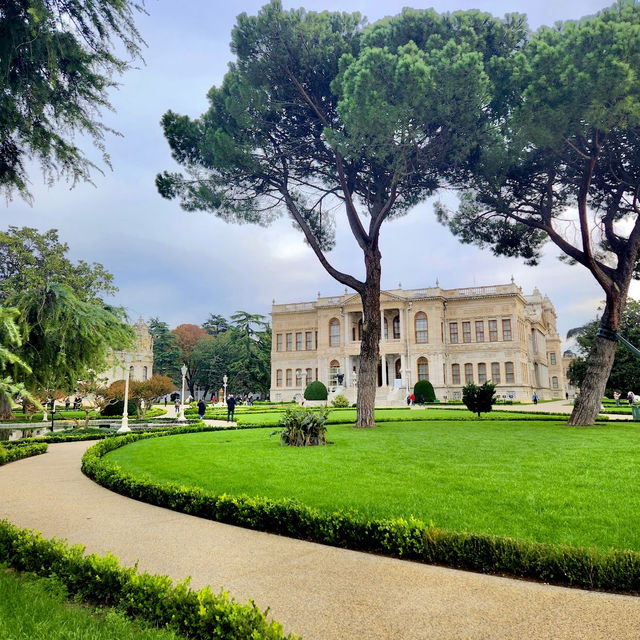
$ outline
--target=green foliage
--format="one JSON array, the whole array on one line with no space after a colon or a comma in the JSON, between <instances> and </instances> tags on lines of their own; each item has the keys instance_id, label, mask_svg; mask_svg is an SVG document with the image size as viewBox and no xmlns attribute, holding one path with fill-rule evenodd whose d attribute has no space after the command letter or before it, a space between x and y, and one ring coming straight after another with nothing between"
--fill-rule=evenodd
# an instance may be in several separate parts
<instances>
[{"instance_id":1,"label":"green foliage","mask_svg":"<svg viewBox=\"0 0 640 640\"><path fill-rule=\"evenodd\" d=\"M328 413L328 408L316 410L300 407L293 407L287 409L280 419L278 426L283 428L281 435L281 444L289 446L315 446L327 444L326 437L326 421Z\"/></svg>"},{"instance_id":2,"label":"green foliage","mask_svg":"<svg viewBox=\"0 0 640 640\"><path fill-rule=\"evenodd\" d=\"M176 384L180 384L181 380L180 368L182 364L180 357L180 351L176 341L175 336L169 329L167 324L156 317L150 319L149 324L149 331L153 340L153 371L158 374L168 376Z\"/></svg>"},{"instance_id":3,"label":"green foliage","mask_svg":"<svg viewBox=\"0 0 640 640\"><path fill-rule=\"evenodd\" d=\"M610 396L614 390L619 390L622 394L623 398L629 390L640 393L640 360L619 342L616 349L614 362L606 386ZM579 356L571 361L568 371L569 381L576 387L581 387L587 368L586 358L591 351L595 343L597 331L600 325L599 320L595 320L570 331L567 337L574 337L577 343ZM640 302L629 298L621 320L619 332L623 337L635 346L640 348Z\"/></svg>"},{"instance_id":4,"label":"green foliage","mask_svg":"<svg viewBox=\"0 0 640 640\"><path fill-rule=\"evenodd\" d=\"M340 408L344 408L349 407L349 401L344 395L338 394L333 399L331 403L333 407Z\"/></svg>"},{"instance_id":5,"label":"green foliage","mask_svg":"<svg viewBox=\"0 0 640 640\"><path fill-rule=\"evenodd\" d=\"M337 546L487 573L507 574L552 583L606 591L637 592L640 588L640 553L628 550L584 548L561 544L555 545L477 533L452 531L426 524L415 518L369 518L352 511L329 512L305 505L291 499L272 499L260 497L217 495L181 484L156 482L148 476L138 478L121 470L120 465L103 456L110 451L149 436L130 435L125 437L109 439L88 450L83 457L83 472L104 486L136 499L218 521Z\"/></svg>"},{"instance_id":6,"label":"green foliage","mask_svg":"<svg viewBox=\"0 0 640 640\"><path fill-rule=\"evenodd\" d=\"M9 198L16 189L24 198L29 198L26 160L37 159L49 181L62 175L76 182L90 179L90 170L96 167L84 154L74 141L81 135L90 138L108 164L108 157L104 150L104 133L112 130L95 117L100 108L111 108L107 93L115 84L114 76L125 72L140 55L141 38L134 24L133 13L143 10L141 4L132 0L102 0L96 3L87 3L82 0L44 0L24 2L16 0L4 0L0 17L0 111L3 115L0 127L0 188Z\"/></svg>"},{"instance_id":7,"label":"green foliage","mask_svg":"<svg viewBox=\"0 0 640 640\"><path fill-rule=\"evenodd\" d=\"M309 400L323 401L327 400L328 392L326 386L320 381L312 381L306 388L304 392L304 399Z\"/></svg>"},{"instance_id":8,"label":"green foliage","mask_svg":"<svg viewBox=\"0 0 640 640\"><path fill-rule=\"evenodd\" d=\"M0 521L0 556L9 566L22 571L30 571L42 576L54 576L66 588L69 594L77 599L97 604L116 606L130 616L144 620L151 625L168 628L186 637L201 640L232 638L242 640L296 638L292 635L284 636L281 625L274 621L270 622L252 601L247 605L237 604L224 590L215 595L208 586L196 592L190 589L187 580L174 586L172 580L166 576L156 576L119 565L117 558L110 554L101 557L94 554L85 556L83 546L70 547L61 541L43 539L40 534L25 530L21 530L5 521Z\"/></svg>"},{"instance_id":9,"label":"green foliage","mask_svg":"<svg viewBox=\"0 0 640 640\"><path fill-rule=\"evenodd\" d=\"M436 401L435 391L432 384L427 380L419 380L414 386L413 393L415 397L415 401L419 403L432 403Z\"/></svg>"},{"instance_id":10,"label":"green foliage","mask_svg":"<svg viewBox=\"0 0 640 640\"><path fill-rule=\"evenodd\" d=\"M477 387L473 382L464 385L462 392L463 392L462 401L469 410L475 413L480 417L481 413L487 413L492 411L492 406L495 401L495 385L488 381Z\"/></svg>"},{"instance_id":11,"label":"green foliage","mask_svg":"<svg viewBox=\"0 0 640 640\"><path fill-rule=\"evenodd\" d=\"M18 441L16 442L4 442L0 448L0 465L25 458L46 453L48 446L46 443L27 443Z\"/></svg>"},{"instance_id":12,"label":"green foliage","mask_svg":"<svg viewBox=\"0 0 640 640\"><path fill-rule=\"evenodd\" d=\"M118 400L105 406L101 412L101 416L105 417L122 416L124 408L124 400ZM134 399L128 399L127 408L128 415L132 416L136 415L138 402Z\"/></svg>"}]
</instances>

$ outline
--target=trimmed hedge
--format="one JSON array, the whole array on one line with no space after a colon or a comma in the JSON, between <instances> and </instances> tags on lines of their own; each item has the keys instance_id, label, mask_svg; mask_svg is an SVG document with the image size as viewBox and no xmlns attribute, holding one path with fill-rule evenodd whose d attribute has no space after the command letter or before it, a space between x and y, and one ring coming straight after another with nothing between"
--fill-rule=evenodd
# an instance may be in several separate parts
<instances>
[{"instance_id":1,"label":"trimmed hedge","mask_svg":"<svg viewBox=\"0 0 640 640\"><path fill-rule=\"evenodd\" d=\"M328 392L326 386L320 381L317 380L310 383L306 388L304 392L304 399L312 401L323 401L327 400Z\"/></svg>"},{"instance_id":2,"label":"trimmed hedge","mask_svg":"<svg viewBox=\"0 0 640 640\"><path fill-rule=\"evenodd\" d=\"M420 404L429 403L433 403L436 399L435 392L432 384L427 380L418 380L414 386L413 393L415 397L415 402Z\"/></svg>"},{"instance_id":3,"label":"trimmed hedge","mask_svg":"<svg viewBox=\"0 0 640 640\"><path fill-rule=\"evenodd\" d=\"M46 452L48 448L47 443L34 443L19 441L12 443L4 443L0 448L0 466L17 460L42 454Z\"/></svg>"},{"instance_id":4,"label":"trimmed hedge","mask_svg":"<svg viewBox=\"0 0 640 640\"><path fill-rule=\"evenodd\" d=\"M152 625L169 628L189 638L201 640L220 639L254 640L258 638L268 640L295 639L295 635L284 635L280 624L274 621L269 622L266 617L268 610L262 613L251 600L248 605L239 605L224 590L215 595L208 586L194 592L189 587L189 579L175 585L169 577L137 572L134 568L122 567L115 556L109 554L101 557L94 554L85 556L83 547L79 545L70 547L63 541L43 539L40 533L20 529L5 521L0 521L0 555L5 563L18 570L29 571L41 576L55 575L67 587L69 594L90 603L117 607L132 617L143 619Z\"/></svg>"},{"instance_id":5,"label":"trimmed hedge","mask_svg":"<svg viewBox=\"0 0 640 640\"><path fill-rule=\"evenodd\" d=\"M103 486L134 499L208 519L340 547L376 553L485 573L505 574L557 584L603 591L630 593L640 593L640 553L629 550L602 550L548 544L468 532L447 531L424 523L414 518L404 519L369 520L356 512L344 511L325 513L291 499L277 500L261 497L215 495L198 488L191 488L169 483L164 484L124 473L118 465L102 458L110 451L141 439L169 434L139 434L104 441L89 449L83 457L82 466L84 473Z\"/></svg>"}]
</instances>

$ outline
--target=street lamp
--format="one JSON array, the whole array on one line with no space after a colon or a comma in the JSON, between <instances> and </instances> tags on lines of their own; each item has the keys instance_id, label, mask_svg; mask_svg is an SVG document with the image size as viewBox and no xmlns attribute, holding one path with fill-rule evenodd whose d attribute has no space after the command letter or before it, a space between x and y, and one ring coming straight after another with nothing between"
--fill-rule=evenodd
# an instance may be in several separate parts
<instances>
[{"instance_id":1,"label":"street lamp","mask_svg":"<svg viewBox=\"0 0 640 640\"><path fill-rule=\"evenodd\" d=\"M120 428L118 429L118 433L123 433L131 431L128 425L128 397L129 391L130 363L132 359L132 355L128 353L124 355L125 365L125 388L123 412L121 424Z\"/></svg>"},{"instance_id":2,"label":"street lamp","mask_svg":"<svg viewBox=\"0 0 640 640\"><path fill-rule=\"evenodd\" d=\"M228 377L226 374L223 376L224 396L224 403L226 403L227 397L227 387Z\"/></svg>"},{"instance_id":3,"label":"street lamp","mask_svg":"<svg viewBox=\"0 0 640 640\"><path fill-rule=\"evenodd\" d=\"M187 367L184 363L181 368L182 380L182 387L180 408L180 412L178 418L178 422L185 422L186 420L184 413L184 406L185 384L185 379L187 371Z\"/></svg>"}]
</instances>

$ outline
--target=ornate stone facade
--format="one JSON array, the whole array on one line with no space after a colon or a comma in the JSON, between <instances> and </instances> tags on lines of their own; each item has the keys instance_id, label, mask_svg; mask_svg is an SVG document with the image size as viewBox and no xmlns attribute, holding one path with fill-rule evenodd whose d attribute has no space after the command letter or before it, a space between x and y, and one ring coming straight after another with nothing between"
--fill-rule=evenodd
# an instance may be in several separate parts
<instances>
[{"instance_id":1,"label":"ornate stone facade","mask_svg":"<svg viewBox=\"0 0 640 640\"><path fill-rule=\"evenodd\" d=\"M107 386L116 381L125 379L125 366L129 365L130 380L145 381L153 375L153 341L148 327L141 316L133 326L136 336L136 344L134 349L130 351L118 351L110 353L108 357L110 366L99 378L106 379Z\"/></svg>"},{"instance_id":2,"label":"ornate stone facade","mask_svg":"<svg viewBox=\"0 0 640 640\"><path fill-rule=\"evenodd\" d=\"M438 286L424 289L382 291L381 296L381 320L383 328L380 344L381 359L378 368L377 405L402 404L418 379L430 379L439 400L461 399L462 388L469 380L479 384L489 379L497 384L497 396L507 399L529 401L535 390L541 399L564 397L565 387L560 338L556 326L556 313L550 300L535 289L532 295L523 295L521 288L512 284L446 290ZM355 403L362 322L362 307L359 295L346 293L342 296L320 297L314 302L272 305L271 400L288 401L301 397L308 382L318 379L325 383L332 393L341 393Z\"/></svg>"}]
</instances>

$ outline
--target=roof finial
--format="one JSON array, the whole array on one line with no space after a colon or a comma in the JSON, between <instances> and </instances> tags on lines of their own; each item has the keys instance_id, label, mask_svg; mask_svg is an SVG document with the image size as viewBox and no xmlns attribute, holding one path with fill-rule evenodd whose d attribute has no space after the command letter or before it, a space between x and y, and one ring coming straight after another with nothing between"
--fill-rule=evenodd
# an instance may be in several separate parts
<instances>
[{"instance_id":1,"label":"roof finial","mask_svg":"<svg viewBox=\"0 0 640 640\"><path fill-rule=\"evenodd\" d=\"M515 282L515 280L513 274L511 276L511 283L514 284Z\"/></svg>"},{"instance_id":2,"label":"roof finial","mask_svg":"<svg viewBox=\"0 0 640 640\"><path fill-rule=\"evenodd\" d=\"M402 289L402 284L400 281L398 284L398 288L401 289Z\"/></svg>"},{"instance_id":3,"label":"roof finial","mask_svg":"<svg viewBox=\"0 0 640 640\"><path fill-rule=\"evenodd\" d=\"M319 290L317 293L317 297L319 298L321 297L321 293Z\"/></svg>"},{"instance_id":4,"label":"roof finial","mask_svg":"<svg viewBox=\"0 0 640 640\"><path fill-rule=\"evenodd\" d=\"M439 280L436 276L436 283L435 281L436 287L439 287Z\"/></svg>"}]
</instances>

